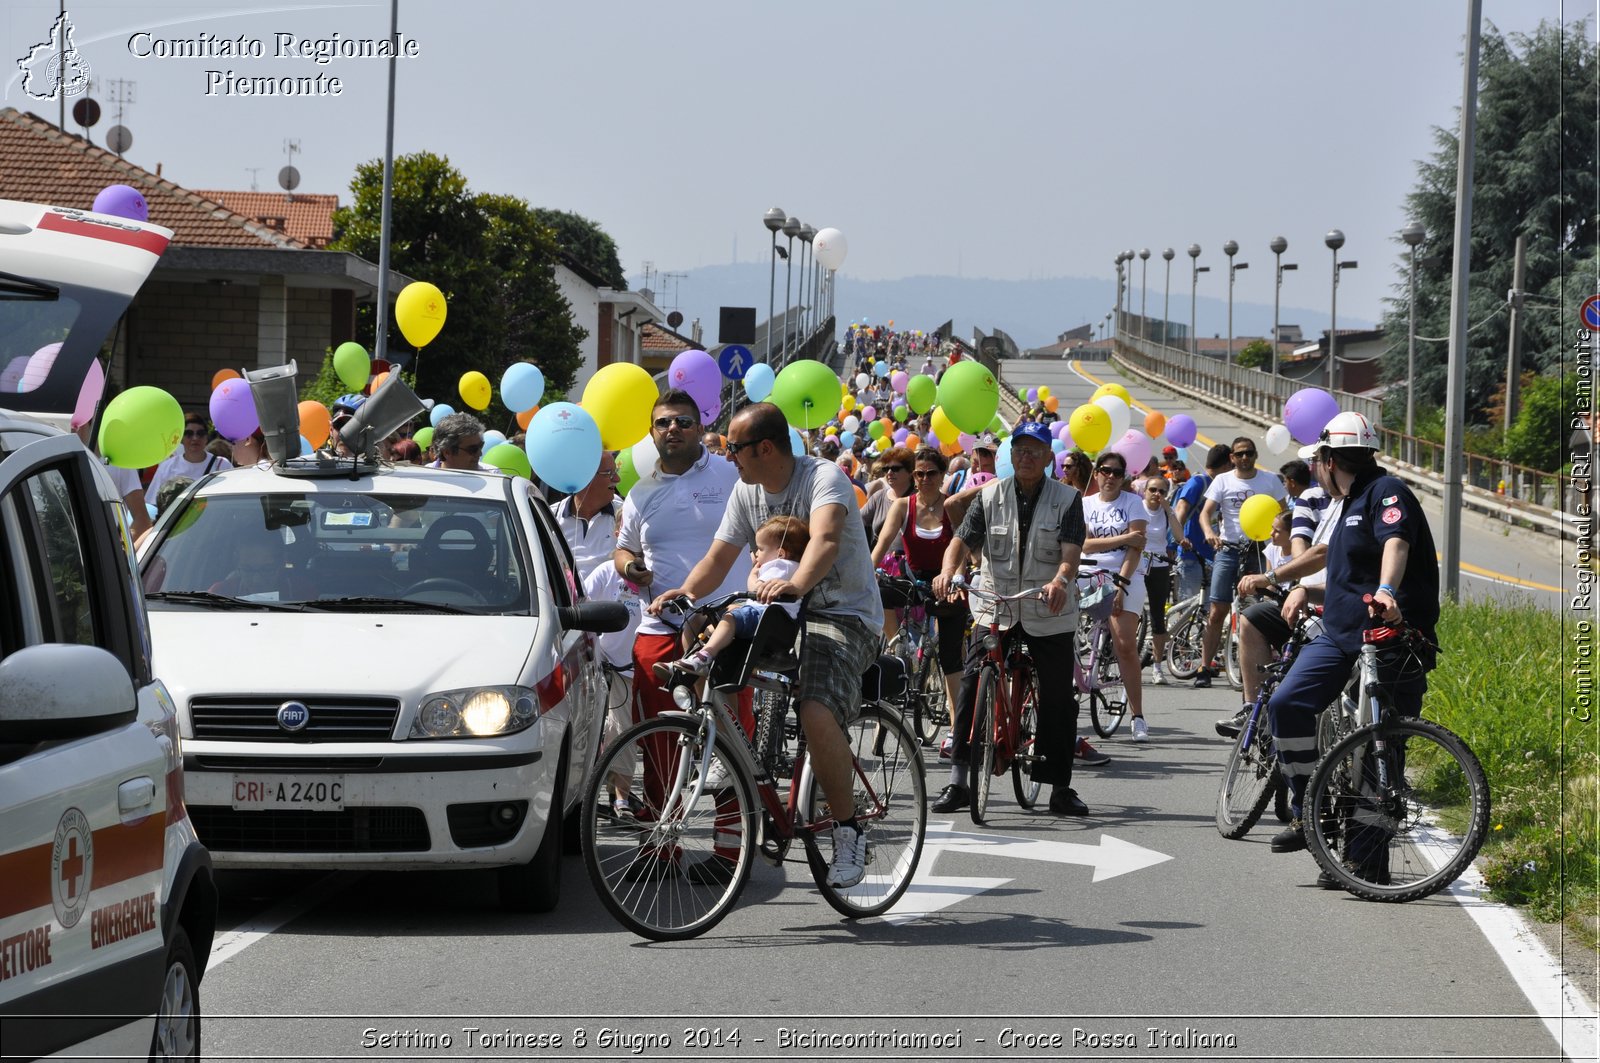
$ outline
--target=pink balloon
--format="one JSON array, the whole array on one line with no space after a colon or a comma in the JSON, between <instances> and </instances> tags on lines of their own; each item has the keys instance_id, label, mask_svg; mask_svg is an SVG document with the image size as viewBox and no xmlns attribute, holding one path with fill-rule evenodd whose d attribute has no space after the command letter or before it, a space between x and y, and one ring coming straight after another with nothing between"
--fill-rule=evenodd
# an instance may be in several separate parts
<instances>
[{"instance_id":1,"label":"pink balloon","mask_svg":"<svg viewBox=\"0 0 1600 1063\"><path fill-rule=\"evenodd\" d=\"M1172 417L1167 421L1165 433L1170 444L1180 449L1186 448L1194 442L1197 435L1197 427L1192 417L1186 414L1179 414Z\"/></svg>"},{"instance_id":2,"label":"pink balloon","mask_svg":"<svg viewBox=\"0 0 1600 1063\"><path fill-rule=\"evenodd\" d=\"M703 409L714 402L720 410L720 396L723 378L716 360L703 350L686 350L678 354L673 360L668 371L668 383L672 387L684 390L692 396Z\"/></svg>"},{"instance_id":3,"label":"pink balloon","mask_svg":"<svg viewBox=\"0 0 1600 1063\"><path fill-rule=\"evenodd\" d=\"M100 362L97 358L92 360L80 389L71 423L74 431L91 422L105 386L105 374Z\"/></svg>"},{"instance_id":4,"label":"pink balloon","mask_svg":"<svg viewBox=\"0 0 1600 1063\"><path fill-rule=\"evenodd\" d=\"M862 413L865 420L869 421L877 419L878 415L875 406L868 405L863 408Z\"/></svg>"},{"instance_id":5,"label":"pink balloon","mask_svg":"<svg viewBox=\"0 0 1600 1063\"><path fill-rule=\"evenodd\" d=\"M0 392L9 393L14 393L20 390L20 384L30 359L28 355L17 355L11 359L0 373Z\"/></svg>"},{"instance_id":6,"label":"pink balloon","mask_svg":"<svg viewBox=\"0 0 1600 1063\"><path fill-rule=\"evenodd\" d=\"M233 378L222 382L212 393L209 403L209 414L218 432L224 439L235 440L250 436L260 425L251 390L247 382L241 378Z\"/></svg>"},{"instance_id":7,"label":"pink balloon","mask_svg":"<svg viewBox=\"0 0 1600 1063\"><path fill-rule=\"evenodd\" d=\"M1152 446L1149 437L1135 429L1130 429L1118 440L1106 449L1116 452L1125 459L1130 478L1139 474L1148 463L1151 456Z\"/></svg>"},{"instance_id":8,"label":"pink balloon","mask_svg":"<svg viewBox=\"0 0 1600 1063\"><path fill-rule=\"evenodd\" d=\"M976 436L963 432L958 435L958 440L963 451L971 452L976 442Z\"/></svg>"},{"instance_id":9,"label":"pink balloon","mask_svg":"<svg viewBox=\"0 0 1600 1063\"><path fill-rule=\"evenodd\" d=\"M18 390L22 392L32 391L42 385L48 376L63 345L59 342L43 346L31 356L18 384Z\"/></svg>"},{"instance_id":10,"label":"pink balloon","mask_svg":"<svg viewBox=\"0 0 1600 1063\"><path fill-rule=\"evenodd\" d=\"M909 378L907 373L903 371L894 371L890 377L890 381L893 391L898 394L904 394L906 390Z\"/></svg>"}]
</instances>

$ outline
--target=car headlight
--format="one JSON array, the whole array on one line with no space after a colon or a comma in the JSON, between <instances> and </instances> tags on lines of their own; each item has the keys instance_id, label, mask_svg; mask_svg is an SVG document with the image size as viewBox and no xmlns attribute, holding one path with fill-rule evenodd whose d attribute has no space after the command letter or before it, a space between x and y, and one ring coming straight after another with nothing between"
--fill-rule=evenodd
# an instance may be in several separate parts
<instances>
[{"instance_id":1,"label":"car headlight","mask_svg":"<svg viewBox=\"0 0 1600 1063\"><path fill-rule=\"evenodd\" d=\"M435 738L478 737L512 734L527 729L538 718L538 703L535 691L521 686L498 686L438 692L426 696L410 730L409 737L423 739Z\"/></svg>"}]
</instances>

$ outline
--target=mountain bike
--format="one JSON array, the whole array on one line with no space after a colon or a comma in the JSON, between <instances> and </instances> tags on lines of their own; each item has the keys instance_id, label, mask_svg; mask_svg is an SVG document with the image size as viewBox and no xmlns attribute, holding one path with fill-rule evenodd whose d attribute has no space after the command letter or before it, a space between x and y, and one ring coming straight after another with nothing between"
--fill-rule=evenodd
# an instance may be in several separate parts
<instances>
[{"instance_id":1,"label":"mountain bike","mask_svg":"<svg viewBox=\"0 0 1600 1063\"><path fill-rule=\"evenodd\" d=\"M831 830L837 820L811 770L803 731L797 731L791 756L785 728L769 717L758 723L759 748L747 738L733 711L744 686L779 697L786 717L793 706L804 625L776 607L763 614L752 639L736 641L719 655L705 679L674 669L666 681L678 710L638 724L607 745L588 776L582 824L586 869L606 909L628 929L654 940L683 940L705 933L728 915L747 883L757 855L781 866L797 837L816 884L829 904L850 919L881 914L892 907L908 887L922 852L926 819L924 768L918 741L902 720L898 703L905 677L897 658L883 656L863 677L864 703L844 732L852 753L854 812L867 837L867 873L857 885L840 888L827 885L828 860L818 845L818 835ZM638 802L631 817L609 814L612 779L626 770ZM700 606L680 602L680 614L708 622L742 594ZM778 777L788 777L786 792L780 792Z\"/></svg>"},{"instance_id":2,"label":"mountain bike","mask_svg":"<svg viewBox=\"0 0 1600 1063\"><path fill-rule=\"evenodd\" d=\"M1490 796L1483 768L1467 743L1439 723L1395 713L1390 684L1421 675L1425 658L1438 648L1408 623L1392 626L1379 622L1365 631L1355 671L1354 704L1361 725L1338 740L1323 754L1306 786L1303 819L1309 849L1321 868L1348 892L1367 900L1401 902L1427 897L1455 881L1476 856L1488 832ZM1351 699L1348 691L1339 701L1347 707ZM1372 595L1363 597L1372 609Z\"/></svg>"},{"instance_id":3,"label":"mountain bike","mask_svg":"<svg viewBox=\"0 0 1600 1063\"><path fill-rule=\"evenodd\" d=\"M1078 581L1080 614L1078 651L1075 663L1075 680L1078 691L1088 698L1091 723L1097 735L1109 739L1120 727L1127 714L1127 693L1110 623L1112 596L1117 587L1127 587L1127 580L1118 573L1092 568L1081 569Z\"/></svg>"},{"instance_id":4,"label":"mountain bike","mask_svg":"<svg viewBox=\"0 0 1600 1063\"><path fill-rule=\"evenodd\" d=\"M903 608L900 628L886 646L884 652L899 657L905 664L909 680L902 705L908 723L923 742L931 744L940 727L948 725L950 719L943 673L939 665L936 623L931 610L936 603L928 583L914 578L893 576L880 570L876 576L881 589L904 596L908 604Z\"/></svg>"}]
</instances>

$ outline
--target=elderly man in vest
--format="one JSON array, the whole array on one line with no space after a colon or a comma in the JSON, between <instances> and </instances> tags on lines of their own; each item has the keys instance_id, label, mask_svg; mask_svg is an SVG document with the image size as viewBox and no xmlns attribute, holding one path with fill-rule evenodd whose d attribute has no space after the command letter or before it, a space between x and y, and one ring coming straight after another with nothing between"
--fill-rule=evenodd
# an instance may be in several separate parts
<instances>
[{"instance_id":1,"label":"elderly man in vest","mask_svg":"<svg viewBox=\"0 0 1600 1063\"><path fill-rule=\"evenodd\" d=\"M1042 759L1033 767L1033 778L1053 786L1048 809L1057 815L1088 815L1088 809L1070 786L1076 733L1076 691L1072 670L1074 633L1077 625L1076 576L1086 532L1081 495L1076 489L1047 475L1053 458L1049 428L1027 421L1016 428L1010 445L1014 475L983 485L947 550L932 589L936 595L951 596L951 582L975 550L983 549L985 588L1002 596L1043 585L1043 597L1001 611L1000 621L1009 639L1019 634L1031 652L1039 699L1037 750ZM977 675L985 652L982 643L993 614L993 605L973 598L974 626L952 731L955 737L950 781L931 807L937 813L957 811L969 805L967 749L976 695Z\"/></svg>"}]
</instances>

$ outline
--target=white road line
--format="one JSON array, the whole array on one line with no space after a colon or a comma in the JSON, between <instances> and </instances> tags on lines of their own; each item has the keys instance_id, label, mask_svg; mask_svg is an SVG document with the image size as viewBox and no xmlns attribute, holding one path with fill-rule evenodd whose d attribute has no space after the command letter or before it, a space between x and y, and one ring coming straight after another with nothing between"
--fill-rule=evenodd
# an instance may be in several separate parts
<instances>
[{"instance_id":1,"label":"white road line","mask_svg":"<svg viewBox=\"0 0 1600 1063\"><path fill-rule=\"evenodd\" d=\"M347 888L364 873L333 872L314 882L311 886L259 915L254 919L231 930L216 934L205 968L209 972L312 908Z\"/></svg>"}]
</instances>

